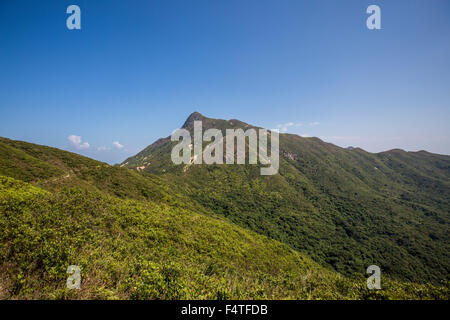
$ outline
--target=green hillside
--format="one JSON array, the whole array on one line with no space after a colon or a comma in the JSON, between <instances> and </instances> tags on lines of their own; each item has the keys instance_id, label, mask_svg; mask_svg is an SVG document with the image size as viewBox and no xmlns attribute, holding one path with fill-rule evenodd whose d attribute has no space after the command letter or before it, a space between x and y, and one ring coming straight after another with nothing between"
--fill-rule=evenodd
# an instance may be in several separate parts
<instances>
[{"instance_id":1,"label":"green hillside","mask_svg":"<svg viewBox=\"0 0 450 320\"><path fill-rule=\"evenodd\" d=\"M149 173L156 174L169 183L175 181L189 197L216 214L220 214L237 225L285 243L294 249L306 254L322 266L333 269L347 276L357 273L363 273L367 265L378 264L390 277L403 281L440 283L449 281L450 261L449 253L450 171L450 157L423 152L408 152L396 150L375 154L356 148L351 150L341 148L314 138L304 138L289 134L280 134L280 173L273 176L260 176L258 165L173 165L170 159L170 151L173 145L169 138L160 139L135 156L124 161L123 165L144 174ZM202 120L204 129L212 127L220 129L240 127L244 129L252 126L236 120L211 119L194 112L182 127L192 129L193 120Z\"/></svg>"},{"instance_id":2,"label":"green hillside","mask_svg":"<svg viewBox=\"0 0 450 320\"><path fill-rule=\"evenodd\" d=\"M0 174L0 298L53 299L231 299L406 299L410 298L431 299L449 299L448 286L399 282L383 277L383 291L366 290L364 273L350 277L345 277L320 265L285 244L236 225L222 216L202 207L183 193L183 188L151 174L142 175L128 169L109 165L57 149L1 138L0 145L2 152ZM68 265L80 265L82 272L82 290L67 290L66 285Z\"/></svg>"}]
</instances>

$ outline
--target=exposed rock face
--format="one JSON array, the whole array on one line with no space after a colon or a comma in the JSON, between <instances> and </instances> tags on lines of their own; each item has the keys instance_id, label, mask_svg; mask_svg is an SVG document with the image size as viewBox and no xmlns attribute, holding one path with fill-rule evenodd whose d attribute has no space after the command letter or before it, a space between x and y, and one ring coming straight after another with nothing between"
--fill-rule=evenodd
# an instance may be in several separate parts
<instances>
[{"instance_id":1,"label":"exposed rock face","mask_svg":"<svg viewBox=\"0 0 450 320\"><path fill-rule=\"evenodd\" d=\"M299 158L297 154L290 152L282 150L280 151L282 156L293 161L297 161Z\"/></svg>"}]
</instances>

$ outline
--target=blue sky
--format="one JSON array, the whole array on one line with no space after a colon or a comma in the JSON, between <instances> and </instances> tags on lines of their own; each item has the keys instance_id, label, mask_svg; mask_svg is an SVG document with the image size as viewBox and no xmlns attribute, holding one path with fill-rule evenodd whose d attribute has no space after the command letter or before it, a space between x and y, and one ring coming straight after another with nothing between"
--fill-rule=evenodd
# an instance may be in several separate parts
<instances>
[{"instance_id":1,"label":"blue sky","mask_svg":"<svg viewBox=\"0 0 450 320\"><path fill-rule=\"evenodd\" d=\"M449 0L417 1L331 1L240 0L144 1L61 0L47 1L0 0L0 136L62 148L112 163L119 162L179 127L191 112L198 111L209 117L229 119L234 118L257 125L307 136L317 136L341 146L358 146L372 152L396 148L450 154L450 4ZM381 7L381 30L367 30L365 10L372 3ZM66 9L71 3L81 7L81 30L68 30Z\"/></svg>"}]
</instances>

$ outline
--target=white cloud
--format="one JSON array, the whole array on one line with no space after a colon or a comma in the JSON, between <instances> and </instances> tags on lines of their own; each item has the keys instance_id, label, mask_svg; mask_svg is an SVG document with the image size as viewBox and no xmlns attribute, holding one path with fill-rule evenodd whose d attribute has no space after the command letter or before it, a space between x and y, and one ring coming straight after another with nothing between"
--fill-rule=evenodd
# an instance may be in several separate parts
<instances>
[{"instance_id":1,"label":"white cloud","mask_svg":"<svg viewBox=\"0 0 450 320\"><path fill-rule=\"evenodd\" d=\"M288 131L290 127L296 126L300 126L303 124L299 123L295 124L293 122L289 122L284 124L279 124L278 123L277 128L279 128L280 132L282 132L283 133Z\"/></svg>"},{"instance_id":2,"label":"white cloud","mask_svg":"<svg viewBox=\"0 0 450 320\"><path fill-rule=\"evenodd\" d=\"M68 138L69 141L71 145L77 149L88 149L90 146L88 142L82 142L82 140L81 136L74 135L70 135Z\"/></svg>"},{"instance_id":3,"label":"white cloud","mask_svg":"<svg viewBox=\"0 0 450 320\"><path fill-rule=\"evenodd\" d=\"M301 134L300 136L305 138L312 137L308 134L304 133L305 134Z\"/></svg>"},{"instance_id":4,"label":"white cloud","mask_svg":"<svg viewBox=\"0 0 450 320\"><path fill-rule=\"evenodd\" d=\"M97 150L100 151L108 151L112 149L110 147L102 146L100 147L98 147Z\"/></svg>"},{"instance_id":5,"label":"white cloud","mask_svg":"<svg viewBox=\"0 0 450 320\"><path fill-rule=\"evenodd\" d=\"M320 123L316 121L314 122L312 122L305 124L301 122L295 123L291 122L280 124L279 124L275 127L279 128L280 132L283 133L284 133L291 130L294 127L310 126L318 126Z\"/></svg>"},{"instance_id":6,"label":"white cloud","mask_svg":"<svg viewBox=\"0 0 450 320\"><path fill-rule=\"evenodd\" d=\"M120 150L124 147L124 146L117 141L115 141L111 144L115 145L113 146Z\"/></svg>"}]
</instances>

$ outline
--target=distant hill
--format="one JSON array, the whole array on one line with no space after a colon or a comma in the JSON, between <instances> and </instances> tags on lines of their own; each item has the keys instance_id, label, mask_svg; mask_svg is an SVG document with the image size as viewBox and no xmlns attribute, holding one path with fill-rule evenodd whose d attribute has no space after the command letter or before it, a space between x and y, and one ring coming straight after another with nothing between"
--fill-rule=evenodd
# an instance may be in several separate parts
<instances>
[{"instance_id":1,"label":"distant hill","mask_svg":"<svg viewBox=\"0 0 450 320\"><path fill-rule=\"evenodd\" d=\"M316 262L346 275L363 272L368 265L377 264L390 276L398 280L438 283L449 280L450 263L449 250L450 174L450 156L440 155L424 152L406 152L398 149L374 154L358 148L344 149L316 138L305 138L290 134L280 134L280 173L273 176L260 176L257 165L175 165L171 162L170 153L175 143L170 141L170 137L160 139L136 155L125 160L122 166L138 171L143 174L152 173L183 187L187 195L204 207L238 225L287 244L291 247L312 257ZM249 128L255 127L238 120L225 120L208 118L196 112L188 117L182 128L192 130L193 120L202 120L204 129Z\"/></svg>"}]
</instances>

